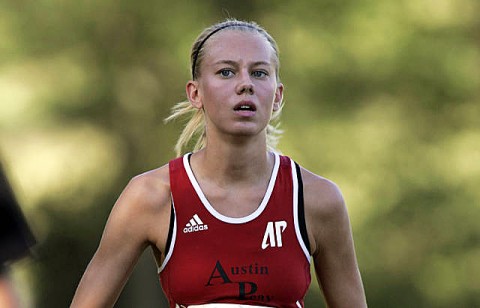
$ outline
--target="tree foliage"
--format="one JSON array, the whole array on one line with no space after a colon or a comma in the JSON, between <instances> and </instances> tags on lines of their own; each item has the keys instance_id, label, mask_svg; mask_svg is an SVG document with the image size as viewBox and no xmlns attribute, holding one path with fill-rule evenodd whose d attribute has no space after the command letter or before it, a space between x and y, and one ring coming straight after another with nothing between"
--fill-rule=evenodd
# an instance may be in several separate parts
<instances>
[{"instance_id":1,"label":"tree foliage","mask_svg":"<svg viewBox=\"0 0 480 308\"><path fill-rule=\"evenodd\" d=\"M281 53L281 78L286 87L283 126L286 132L280 144L281 150L309 169L338 183L348 203L360 266L370 307L480 307L480 223L480 121L480 47L479 2L474 0L330 1L208 1L174 2L162 0L118 1L3 0L0 6L0 146L20 200L40 242L35 260L19 264L21 294L31 294L31 305L37 307L64 307L68 305L83 271L96 248L107 216L121 190L132 176L166 163L173 156L173 146L183 123L162 124L173 104L184 99L184 85L189 77L189 48L195 37L204 27L227 17L258 21L277 39ZM119 301L118 307L149 307L165 305L152 257L147 253L142 258ZM307 299L307 307L318 306L322 296L314 282Z\"/></svg>"}]
</instances>

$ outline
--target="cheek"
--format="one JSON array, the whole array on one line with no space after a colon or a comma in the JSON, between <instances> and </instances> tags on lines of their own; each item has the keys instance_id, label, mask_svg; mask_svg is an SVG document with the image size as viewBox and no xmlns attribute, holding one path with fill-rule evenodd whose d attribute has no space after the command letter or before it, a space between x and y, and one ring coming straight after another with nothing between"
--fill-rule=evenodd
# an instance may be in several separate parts
<instances>
[{"instance_id":1,"label":"cheek","mask_svg":"<svg viewBox=\"0 0 480 308\"><path fill-rule=\"evenodd\" d=\"M275 100L276 94L276 88L269 85L270 86L258 87L257 90L257 94L270 102L271 100L272 102Z\"/></svg>"},{"instance_id":2,"label":"cheek","mask_svg":"<svg viewBox=\"0 0 480 308\"><path fill-rule=\"evenodd\" d=\"M202 103L203 107L207 113L211 114L212 112L215 114L219 113L224 108L219 108L225 105L229 102L231 96L225 88L226 87L210 85L209 87L204 88L202 99Z\"/></svg>"},{"instance_id":3,"label":"cheek","mask_svg":"<svg viewBox=\"0 0 480 308\"><path fill-rule=\"evenodd\" d=\"M228 92L227 91L228 85L224 83L220 83L210 82L203 87L204 96L210 98L218 97L224 95Z\"/></svg>"}]
</instances>

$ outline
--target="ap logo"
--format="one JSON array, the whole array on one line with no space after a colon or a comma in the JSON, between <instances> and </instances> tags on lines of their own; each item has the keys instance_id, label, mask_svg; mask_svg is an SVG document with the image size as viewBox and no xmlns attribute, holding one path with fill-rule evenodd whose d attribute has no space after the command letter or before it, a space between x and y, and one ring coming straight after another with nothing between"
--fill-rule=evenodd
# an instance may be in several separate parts
<instances>
[{"instance_id":1,"label":"ap logo","mask_svg":"<svg viewBox=\"0 0 480 308\"><path fill-rule=\"evenodd\" d=\"M268 222L263 239L262 244L262 249L266 249L268 247L281 247L283 246L282 239L282 234L285 230L287 226L287 222L285 221L276 221L274 222Z\"/></svg>"}]
</instances>

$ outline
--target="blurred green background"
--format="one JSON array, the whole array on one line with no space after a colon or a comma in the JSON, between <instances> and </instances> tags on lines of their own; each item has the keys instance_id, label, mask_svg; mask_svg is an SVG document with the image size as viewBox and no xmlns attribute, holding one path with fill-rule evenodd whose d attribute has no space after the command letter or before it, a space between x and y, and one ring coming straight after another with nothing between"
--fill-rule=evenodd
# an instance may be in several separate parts
<instances>
[{"instance_id":1,"label":"blurred green background","mask_svg":"<svg viewBox=\"0 0 480 308\"><path fill-rule=\"evenodd\" d=\"M164 164L174 156L173 146L183 123L162 124L172 105L185 98L184 87L189 77L189 51L192 42L204 27L228 17L258 21L277 39L281 53L281 77L286 87L286 105L282 119L284 133L279 149L307 168L336 182L343 190L350 214L358 258L370 307L480 307L480 18L480 2L476 0L342 0L252 1L84 0L0 0L0 153L20 203L39 241L35 258L17 263L13 269L15 282L25 307L68 307L81 275L96 248L111 207L131 176ZM146 251L120 298L116 307L165 307L151 252ZM306 300L307 307L321 307L322 297L315 281Z\"/></svg>"}]
</instances>

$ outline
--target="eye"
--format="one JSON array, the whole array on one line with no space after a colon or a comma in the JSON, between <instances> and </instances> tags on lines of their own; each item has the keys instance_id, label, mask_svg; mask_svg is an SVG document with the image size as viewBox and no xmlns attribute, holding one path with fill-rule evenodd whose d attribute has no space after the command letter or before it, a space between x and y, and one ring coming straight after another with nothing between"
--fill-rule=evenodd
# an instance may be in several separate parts
<instances>
[{"instance_id":1,"label":"eye","mask_svg":"<svg viewBox=\"0 0 480 308\"><path fill-rule=\"evenodd\" d=\"M257 70L252 72L252 76L256 78L262 78L268 76L268 73L265 71L261 70Z\"/></svg>"},{"instance_id":2,"label":"eye","mask_svg":"<svg viewBox=\"0 0 480 308\"><path fill-rule=\"evenodd\" d=\"M222 69L216 74L218 74L222 77L226 78L230 77L234 74L232 70L230 69Z\"/></svg>"}]
</instances>

